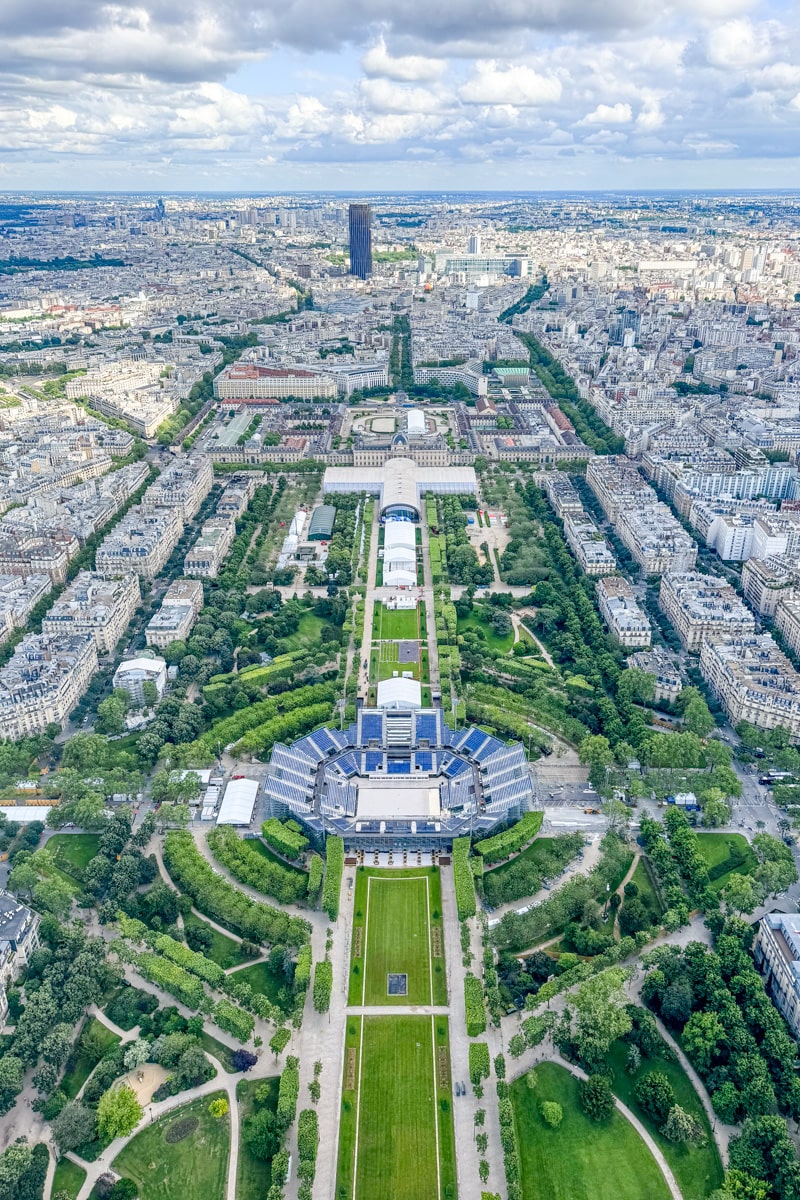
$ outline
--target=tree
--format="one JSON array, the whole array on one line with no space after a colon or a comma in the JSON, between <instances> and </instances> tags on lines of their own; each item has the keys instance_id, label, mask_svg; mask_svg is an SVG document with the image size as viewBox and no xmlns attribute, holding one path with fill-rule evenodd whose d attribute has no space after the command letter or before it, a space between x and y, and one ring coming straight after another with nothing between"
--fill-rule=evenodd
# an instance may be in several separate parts
<instances>
[{"instance_id":1,"label":"tree","mask_svg":"<svg viewBox=\"0 0 800 1200\"><path fill-rule=\"evenodd\" d=\"M736 1169L732 1169L726 1172L722 1188L712 1193L709 1200L768 1200L771 1190L769 1184L765 1181L757 1179L745 1172Z\"/></svg>"},{"instance_id":2,"label":"tree","mask_svg":"<svg viewBox=\"0 0 800 1200\"><path fill-rule=\"evenodd\" d=\"M560 1104L552 1101L543 1101L540 1105L540 1114L544 1123L551 1128L558 1128L563 1120L563 1110Z\"/></svg>"},{"instance_id":3,"label":"tree","mask_svg":"<svg viewBox=\"0 0 800 1200\"><path fill-rule=\"evenodd\" d=\"M79 1101L68 1102L51 1124L53 1136L62 1154L91 1143L95 1137L96 1119L95 1112Z\"/></svg>"},{"instance_id":4,"label":"tree","mask_svg":"<svg viewBox=\"0 0 800 1200\"><path fill-rule=\"evenodd\" d=\"M186 804L196 799L199 794L200 785L199 778L195 772L165 771L155 776L152 782L152 795L154 803Z\"/></svg>"},{"instance_id":5,"label":"tree","mask_svg":"<svg viewBox=\"0 0 800 1200\"><path fill-rule=\"evenodd\" d=\"M699 1011L692 1014L685 1025L682 1037L684 1047L687 1054L699 1071L703 1073L708 1072L719 1046L725 1042L725 1028L715 1012Z\"/></svg>"},{"instance_id":6,"label":"tree","mask_svg":"<svg viewBox=\"0 0 800 1200\"><path fill-rule=\"evenodd\" d=\"M605 1120L610 1116L614 1108L614 1100L609 1081L603 1076L595 1074L580 1082L579 1097L581 1108L590 1119L597 1121Z\"/></svg>"},{"instance_id":7,"label":"tree","mask_svg":"<svg viewBox=\"0 0 800 1200\"><path fill-rule=\"evenodd\" d=\"M242 1138L249 1151L257 1158L265 1161L273 1158L281 1146L283 1133L275 1112L267 1108L263 1108L254 1113L243 1121L242 1132Z\"/></svg>"},{"instance_id":8,"label":"tree","mask_svg":"<svg viewBox=\"0 0 800 1200\"><path fill-rule=\"evenodd\" d=\"M645 1111L657 1119L664 1120L675 1103L675 1097L673 1089L668 1077L661 1071L650 1071L641 1077L635 1085L634 1090L637 1101Z\"/></svg>"},{"instance_id":9,"label":"tree","mask_svg":"<svg viewBox=\"0 0 800 1200\"><path fill-rule=\"evenodd\" d=\"M269 1042L269 1047L277 1058L280 1053L285 1049L291 1039L291 1031L285 1027L279 1027Z\"/></svg>"},{"instance_id":10,"label":"tree","mask_svg":"<svg viewBox=\"0 0 800 1200\"><path fill-rule=\"evenodd\" d=\"M706 794L703 801L703 807L702 822L705 827L712 828L723 826L729 824L731 813L730 808L723 798L720 790L715 788Z\"/></svg>"},{"instance_id":11,"label":"tree","mask_svg":"<svg viewBox=\"0 0 800 1200\"><path fill-rule=\"evenodd\" d=\"M39 878L39 874L27 858L27 852L23 852L26 856L19 855L8 878L8 886L10 891L17 895L22 895L30 898Z\"/></svg>"},{"instance_id":12,"label":"tree","mask_svg":"<svg viewBox=\"0 0 800 1200\"><path fill-rule=\"evenodd\" d=\"M685 687L678 698L677 706L683 717L684 728L701 738L705 738L715 726L715 721L704 698L696 687Z\"/></svg>"},{"instance_id":13,"label":"tree","mask_svg":"<svg viewBox=\"0 0 800 1200\"><path fill-rule=\"evenodd\" d=\"M602 735L587 735L580 744L579 751L580 762L590 767L590 779L594 787L600 787L605 781L605 769L613 763L613 756L608 739Z\"/></svg>"},{"instance_id":14,"label":"tree","mask_svg":"<svg viewBox=\"0 0 800 1200\"><path fill-rule=\"evenodd\" d=\"M68 913L72 905L73 897L73 892L71 887L56 875L49 878L41 879L36 885L33 892L33 902L36 907L51 913L58 918L64 918Z\"/></svg>"},{"instance_id":15,"label":"tree","mask_svg":"<svg viewBox=\"0 0 800 1200\"><path fill-rule=\"evenodd\" d=\"M131 1071L136 1069L147 1062L151 1048L150 1043L140 1038L138 1038L127 1046L124 1054L123 1063L126 1070Z\"/></svg>"},{"instance_id":16,"label":"tree","mask_svg":"<svg viewBox=\"0 0 800 1200\"><path fill-rule=\"evenodd\" d=\"M698 1120L679 1105L673 1105L661 1130L662 1135L668 1140L680 1144L699 1145L704 1139L703 1129Z\"/></svg>"},{"instance_id":17,"label":"tree","mask_svg":"<svg viewBox=\"0 0 800 1200\"><path fill-rule=\"evenodd\" d=\"M7 1112L12 1106L17 1095L22 1091L24 1078L24 1067L20 1057L7 1053L0 1057L0 1114Z\"/></svg>"},{"instance_id":18,"label":"tree","mask_svg":"<svg viewBox=\"0 0 800 1200\"><path fill-rule=\"evenodd\" d=\"M108 1090L100 1099L97 1110L97 1118L98 1130L102 1137L112 1140L118 1137L125 1137L130 1134L142 1118L143 1111L132 1088L125 1084Z\"/></svg>"},{"instance_id":19,"label":"tree","mask_svg":"<svg viewBox=\"0 0 800 1200\"><path fill-rule=\"evenodd\" d=\"M646 703L652 701L654 697L656 676L651 673L642 671L638 668L629 666L626 670L621 673L617 685L617 697L632 703Z\"/></svg>"},{"instance_id":20,"label":"tree","mask_svg":"<svg viewBox=\"0 0 800 1200\"><path fill-rule=\"evenodd\" d=\"M751 913L758 903L760 898L758 889L751 877L733 873L721 891L721 895L728 911L739 914L744 913Z\"/></svg>"},{"instance_id":21,"label":"tree","mask_svg":"<svg viewBox=\"0 0 800 1200\"><path fill-rule=\"evenodd\" d=\"M98 705L96 722L95 727L97 732L112 736L121 734L125 728L125 719L127 711L127 704L114 695L108 697Z\"/></svg>"},{"instance_id":22,"label":"tree","mask_svg":"<svg viewBox=\"0 0 800 1200\"><path fill-rule=\"evenodd\" d=\"M257 1056L244 1049L238 1049L232 1053L232 1061L234 1070L245 1072L251 1069L258 1061Z\"/></svg>"},{"instance_id":23,"label":"tree","mask_svg":"<svg viewBox=\"0 0 800 1200\"><path fill-rule=\"evenodd\" d=\"M622 988L627 974L620 967L609 968L580 986L574 1000L577 1017L573 1035L579 1055L588 1064L597 1064L604 1057L612 1043L630 1031L632 1024L627 998Z\"/></svg>"},{"instance_id":24,"label":"tree","mask_svg":"<svg viewBox=\"0 0 800 1200\"><path fill-rule=\"evenodd\" d=\"M218 1119L226 1115L229 1110L229 1104L227 1099L223 1097L218 1097L209 1104L208 1111L211 1116Z\"/></svg>"},{"instance_id":25,"label":"tree","mask_svg":"<svg viewBox=\"0 0 800 1200\"><path fill-rule=\"evenodd\" d=\"M152 708L158 703L158 691L155 683L151 680L145 680L142 685L142 689L144 706L148 708Z\"/></svg>"}]
</instances>

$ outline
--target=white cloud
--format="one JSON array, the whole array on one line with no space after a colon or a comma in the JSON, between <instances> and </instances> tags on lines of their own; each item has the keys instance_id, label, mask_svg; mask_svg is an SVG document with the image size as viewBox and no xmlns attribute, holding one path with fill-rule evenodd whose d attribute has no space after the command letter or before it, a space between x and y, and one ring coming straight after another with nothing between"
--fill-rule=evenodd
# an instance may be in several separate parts
<instances>
[{"instance_id":1,"label":"white cloud","mask_svg":"<svg viewBox=\"0 0 800 1200\"><path fill-rule=\"evenodd\" d=\"M562 93L562 85L557 77L540 75L533 68L522 65L502 68L493 60L476 63L477 73L460 88L459 95L462 101L469 104L498 105L508 104L519 107L534 106L558 102Z\"/></svg>"},{"instance_id":2,"label":"white cloud","mask_svg":"<svg viewBox=\"0 0 800 1200\"><path fill-rule=\"evenodd\" d=\"M748 19L736 19L725 23L709 34L707 56L710 64L725 69L738 69L761 65L768 61L772 53L772 29L768 24L755 25Z\"/></svg>"},{"instance_id":3,"label":"white cloud","mask_svg":"<svg viewBox=\"0 0 800 1200\"><path fill-rule=\"evenodd\" d=\"M440 98L426 88L407 88L383 79L368 79L362 81L359 87L359 94L369 108L375 111L387 113L432 113L441 107Z\"/></svg>"},{"instance_id":4,"label":"white cloud","mask_svg":"<svg viewBox=\"0 0 800 1200\"><path fill-rule=\"evenodd\" d=\"M446 68L445 60L417 55L409 55L394 57L388 52L385 41L382 36L377 43L368 49L362 58L361 65L367 75L380 76L402 82L411 82L433 80L441 76Z\"/></svg>"},{"instance_id":5,"label":"white cloud","mask_svg":"<svg viewBox=\"0 0 800 1200\"><path fill-rule=\"evenodd\" d=\"M619 102L612 105L601 103L593 111L589 113L578 123L582 125L599 125L603 126L629 124L632 120L632 112L630 104Z\"/></svg>"},{"instance_id":6,"label":"white cloud","mask_svg":"<svg viewBox=\"0 0 800 1200\"><path fill-rule=\"evenodd\" d=\"M636 119L636 126L638 130L649 133L661 128L665 121L665 117L658 100L654 98L648 98L645 101Z\"/></svg>"}]
</instances>

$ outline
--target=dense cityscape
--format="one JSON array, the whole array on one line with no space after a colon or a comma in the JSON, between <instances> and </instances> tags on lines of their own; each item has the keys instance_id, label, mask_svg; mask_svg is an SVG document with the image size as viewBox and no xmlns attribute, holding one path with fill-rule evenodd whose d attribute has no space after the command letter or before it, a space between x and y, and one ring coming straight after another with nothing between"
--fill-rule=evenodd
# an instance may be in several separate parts
<instances>
[{"instance_id":1,"label":"dense cityscape","mask_svg":"<svg viewBox=\"0 0 800 1200\"><path fill-rule=\"evenodd\" d=\"M799 1200L800 883L800 200L795 192L707 192L3 193L0 223L0 1200L497 1200Z\"/></svg>"}]
</instances>

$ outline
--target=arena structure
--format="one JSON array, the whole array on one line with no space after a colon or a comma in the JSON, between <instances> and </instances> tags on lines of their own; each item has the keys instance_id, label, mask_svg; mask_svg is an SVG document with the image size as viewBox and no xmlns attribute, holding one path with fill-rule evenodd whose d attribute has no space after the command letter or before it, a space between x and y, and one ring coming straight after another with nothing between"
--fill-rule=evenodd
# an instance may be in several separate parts
<instances>
[{"instance_id":1,"label":"arena structure","mask_svg":"<svg viewBox=\"0 0 800 1200\"><path fill-rule=\"evenodd\" d=\"M298 819L314 834L342 834L347 849L441 849L449 846L455 836L485 832L533 807L534 795L523 744L503 742L478 728L454 730L446 726L441 709L362 709L355 724L342 731L324 727L290 745L275 744L264 785L269 813Z\"/></svg>"}]
</instances>

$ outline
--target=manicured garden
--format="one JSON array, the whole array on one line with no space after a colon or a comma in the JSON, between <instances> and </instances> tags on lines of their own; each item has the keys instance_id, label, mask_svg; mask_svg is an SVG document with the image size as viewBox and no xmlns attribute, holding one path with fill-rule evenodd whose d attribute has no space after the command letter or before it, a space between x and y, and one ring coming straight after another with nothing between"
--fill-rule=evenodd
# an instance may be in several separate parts
<instances>
[{"instance_id":1,"label":"manicured garden","mask_svg":"<svg viewBox=\"0 0 800 1200\"><path fill-rule=\"evenodd\" d=\"M86 1171L81 1167L67 1158L63 1158L56 1164L52 1187L52 1195L55 1196L61 1192L67 1193L71 1200L75 1200L86 1177Z\"/></svg>"},{"instance_id":2,"label":"manicured garden","mask_svg":"<svg viewBox=\"0 0 800 1200\"><path fill-rule=\"evenodd\" d=\"M140 1200L186 1200L190 1197L200 1197L204 1200L224 1200L226 1193L227 1167L230 1148L230 1116L214 1117L208 1111L209 1104L215 1099L226 1098L226 1093L219 1092L204 1097L174 1111L145 1127L123 1149L113 1162L113 1170L120 1175L131 1178L137 1186Z\"/></svg>"},{"instance_id":3,"label":"manicured garden","mask_svg":"<svg viewBox=\"0 0 800 1200\"><path fill-rule=\"evenodd\" d=\"M57 833L48 839L45 847L53 854L57 866L64 872L80 882L87 864L97 855L101 835L92 833L76 834Z\"/></svg>"},{"instance_id":4,"label":"manicured garden","mask_svg":"<svg viewBox=\"0 0 800 1200\"><path fill-rule=\"evenodd\" d=\"M457 631L460 636L470 630L480 631L483 635L483 639L489 648L505 654L510 651L514 643L514 633L512 628L511 632L501 635L497 633L489 622L488 617L493 610L487 605L476 604L468 615L458 618Z\"/></svg>"},{"instance_id":5,"label":"manicured garden","mask_svg":"<svg viewBox=\"0 0 800 1200\"><path fill-rule=\"evenodd\" d=\"M758 864L752 848L744 835L732 833L697 833L697 845L708 869L711 890L717 891L724 887L732 873L750 875Z\"/></svg>"},{"instance_id":6,"label":"manicured garden","mask_svg":"<svg viewBox=\"0 0 800 1200\"><path fill-rule=\"evenodd\" d=\"M378 640L418 640L420 636L418 613L418 608L410 609L390 610L384 605L379 603L376 607L373 629L377 631L375 635Z\"/></svg>"},{"instance_id":7,"label":"manicured garden","mask_svg":"<svg viewBox=\"0 0 800 1200\"><path fill-rule=\"evenodd\" d=\"M685 1200L700 1200L722 1185L722 1168L707 1116L691 1082L677 1059L671 1058L669 1048L662 1042L664 1056L644 1058L636 1071L632 1073L627 1069L628 1042L618 1041L613 1044L606 1058L613 1072L612 1087L615 1093L634 1113L647 1129L665 1156L675 1176ZM653 1071L663 1073L668 1079L673 1090L676 1103L699 1122L705 1134L706 1143L702 1146L681 1145L666 1139L660 1131L663 1121L656 1120L638 1103L635 1093L635 1085L642 1076Z\"/></svg>"},{"instance_id":8,"label":"manicured garden","mask_svg":"<svg viewBox=\"0 0 800 1200\"><path fill-rule=\"evenodd\" d=\"M92 1016L85 1026L68 1059L60 1086L65 1095L70 1099L74 1099L94 1068L109 1048L120 1041L120 1037L100 1021Z\"/></svg>"},{"instance_id":9,"label":"manicured garden","mask_svg":"<svg viewBox=\"0 0 800 1200\"><path fill-rule=\"evenodd\" d=\"M264 1200L271 1186L271 1160L256 1157L251 1151L243 1134L244 1123L256 1113L266 1109L276 1112L278 1099L279 1077L251 1080L242 1079L237 1085L236 1093L238 1102L240 1129L236 1184L236 1200ZM258 1091L260 1099L255 1099Z\"/></svg>"},{"instance_id":10,"label":"manicured garden","mask_svg":"<svg viewBox=\"0 0 800 1200\"><path fill-rule=\"evenodd\" d=\"M512 1083L510 1091L514 1112L524 1200L669 1200L670 1194L662 1174L650 1152L630 1123L616 1110L606 1121L596 1122L585 1115L579 1104L579 1081L564 1068L546 1061L532 1071L536 1086L529 1088L527 1075ZM557 1128L550 1128L542 1118L540 1107L543 1102L554 1102L561 1106L563 1118Z\"/></svg>"},{"instance_id":11,"label":"manicured garden","mask_svg":"<svg viewBox=\"0 0 800 1200\"><path fill-rule=\"evenodd\" d=\"M360 868L356 876L349 999L350 1004L446 1004L446 987L441 910L441 885L438 871L433 868L386 872ZM387 982L389 974L406 976L407 991L389 996Z\"/></svg>"}]
</instances>

